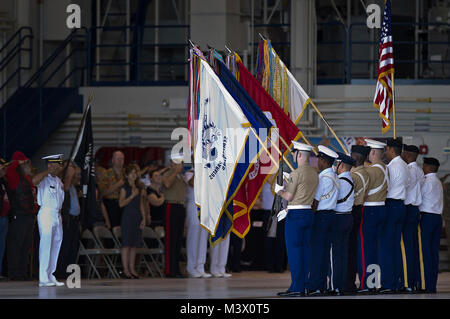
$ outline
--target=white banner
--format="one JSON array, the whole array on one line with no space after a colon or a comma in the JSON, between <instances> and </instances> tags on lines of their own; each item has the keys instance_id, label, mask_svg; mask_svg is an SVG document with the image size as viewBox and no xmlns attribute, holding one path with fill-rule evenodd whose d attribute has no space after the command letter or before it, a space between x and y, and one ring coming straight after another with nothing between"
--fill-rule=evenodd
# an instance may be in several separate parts
<instances>
[{"instance_id":1,"label":"white banner","mask_svg":"<svg viewBox=\"0 0 450 319\"><path fill-rule=\"evenodd\" d=\"M195 150L195 172L194 185L196 206L200 207L200 224L214 236L219 219L225 210L227 196L234 173L236 165L242 154L250 131L248 121L238 104L223 85L210 66L202 59L200 70L200 95L199 118L197 124L197 142Z\"/></svg>"}]
</instances>

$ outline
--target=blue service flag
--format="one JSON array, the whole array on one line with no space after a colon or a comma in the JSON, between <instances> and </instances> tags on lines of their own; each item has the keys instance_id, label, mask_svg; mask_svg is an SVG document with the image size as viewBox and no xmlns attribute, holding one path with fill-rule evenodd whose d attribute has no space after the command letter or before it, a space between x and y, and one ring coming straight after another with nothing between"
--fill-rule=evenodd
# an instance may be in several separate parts
<instances>
[{"instance_id":1,"label":"blue service flag","mask_svg":"<svg viewBox=\"0 0 450 319\"><path fill-rule=\"evenodd\" d=\"M236 79L234 75L230 72L224 63L216 60L216 68L219 78L223 85L238 104L244 114L253 128L253 132L257 134L263 133L260 137L262 141L266 142L268 134L263 134L270 131L273 125ZM222 214L214 236L211 236L211 242L214 243L218 240L224 239L230 233L233 223L233 198L236 194L244 179L248 173L248 169L261 149L261 148L252 132L246 142L245 147L245 152L236 167L234 176L231 182L229 191L227 195L227 207L224 215Z\"/></svg>"}]
</instances>

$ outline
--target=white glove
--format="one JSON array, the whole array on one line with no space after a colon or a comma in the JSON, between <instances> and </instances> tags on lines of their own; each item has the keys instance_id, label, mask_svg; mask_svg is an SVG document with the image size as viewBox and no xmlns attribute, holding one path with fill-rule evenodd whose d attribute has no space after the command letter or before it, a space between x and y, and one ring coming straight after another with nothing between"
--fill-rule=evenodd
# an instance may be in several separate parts
<instances>
[{"instance_id":1,"label":"white glove","mask_svg":"<svg viewBox=\"0 0 450 319\"><path fill-rule=\"evenodd\" d=\"M287 211L285 210L280 211L277 215L277 218L278 222L282 220L287 216Z\"/></svg>"},{"instance_id":2,"label":"white glove","mask_svg":"<svg viewBox=\"0 0 450 319\"><path fill-rule=\"evenodd\" d=\"M283 172L283 175L286 180L288 180L290 176L290 174L286 172Z\"/></svg>"},{"instance_id":3,"label":"white glove","mask_svg":"<svg viewBox=\"0 0 450 319\"><path fill-rule=\"evenodd\" d=\"M276 194L278 194L279 191L284 189L284 187L279 185L276 183L274 189Z\"/></svg>"}]
</instances>

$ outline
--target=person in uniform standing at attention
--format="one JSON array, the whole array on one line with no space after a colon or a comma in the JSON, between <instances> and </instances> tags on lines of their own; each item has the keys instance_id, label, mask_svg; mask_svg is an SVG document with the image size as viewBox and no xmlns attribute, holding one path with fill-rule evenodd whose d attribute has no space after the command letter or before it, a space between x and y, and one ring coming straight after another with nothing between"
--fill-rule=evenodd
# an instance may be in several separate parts
<instances>
[{"instance_id":1,"label":"person in uniform standing at attention","mask_svg":"<svg viewBox=\"0 0 450 319\"><path fill-rule=\"evenodd\" d=\"M204 266L206 259L207 249L209 234L206 230L201 227L197 211L197 206L195 205L194 182L194 170L191 169L185 173L184 177L187 185L185 202L187 217L186 216L187 228L186 244L187 262L186 270L189 277L196 278L207 278L211 277L211 274L205 273Z\"/></svg>"},{"instance_id":2,"label":"person in uniform standing at attention","mask_svg":"<svg viewBox=\"0 0 450 319\"><path fill-rule=\"evenodd\" d=\"M276 184L274 192L289 202L286 215L286 211L282 211L278 213L278 222L286 216L285 228L285 238L288 261L291 274L291 284L288 290L277 294L280 296L305 296L307 291L308 277L310 267L310 254L311 236L314 220L314 213L312 209L314 198L319 181L317 171L309 165L309 159L313 147L296 141L292 141L293 145L293 158L295 163L297 163L297 169L290 173L285 191L283 186Z\"/></svg>"},{"instance_id":3,"label":"person in uniform standing at attention","mask_svg":"<svg viewBox=\"0 0 450 319\"><path fill-rule=\"evenodd\" d=\"M418 166L416 161L419 154L419 148L414 145L404 145L402 157L408 166L409 174L409 178L406 190L406 197L405 201L406 211L406 216L404 225L402 230L402 234L404 245L404 249L406 257L406 274L402 275L401 280L406 292L411 292L418 288L419 275L418 236L418 229L420 218L420 214L419 207L422 202L421 185L423 183L424 175L423 170Z\"/></svg>"},{"instance_id":4,"label":"person in uniform standing at attention","mask_svg":"<svg viewBox=\"0 0 450 319\"><path fill-rule=\"evenodd\" d=\"M315 211L313 228L311 242L311 254L310 275L308 284L310 292L309 296L319 296L325 294L327 287L327 275L330 264L331 235L333 230L334 212L337 203L339 188L336 175L332 167L335 161L338 157L337 153L322 145L319 145L318 159L319 177L319 183L314 197L313 210Z\"/></svg>"},{"instance_id":5,"label":"person in uniform standing at attention","mask_svg":"<svg viewBox=\"0 0 450 319\"><path fill-rule=\"evenodd\" d=\"M122 210L119 206L119 192L120 188L124 185L125 178L124 177L124 154L118 150L113 153L112 160L112 167L105 171L102 179L98 181L98 186L101 193L102 198L108 214L110 223L112 228L120 226Z\"/></svg>"},{"instance_id":6,"label":"person in uniform standing at attention","mask_svg":"<svg viewBox=\"0 0 450 319\"><path fill-rule=\"evenodd\" d=\"M338 153L339 157L337 160L337 169L339 187L339 191L337 203L335 210L334 223L331 239L332 253L332 262L330 282L331 289L336 295L340 295L344 293L346 284L348 253L348 246L349 238L353 223L352 210L354 202L354 184L350 172L351 169L356 163L353 158L342 153Z\"/></svg>"},{"instance_id":7,"label":"person in uniform standing at attention","mask_svg":"<svg viewBox=\"0 0 450 319\"><path fill-rule=\"evenodd\" d=\"M389 174L387 198L386 201L386 217L382 233L381 250L382 271L381 276L381 286L380 293L390 293L401 289L402 265L402 231L406 215L406 209L404 203L406 196L406 189L409 177L409 170L407 165L401 157L402 148L403 144L397 139L391 139L387 141L386 157L389 162L387 166Z\"/></svg>"},{"instance_id":8,"label":"person in uniform standing at attention","mask_svg":"<svg viewBox=\"0 0 450 319\"><path fill-rule=\"evenodd\" d=\"M182 175L183 171L183 155L171 155L170 169L163 174L163 191L166 202L165 225L165 273L167 278L184 278L184 275L180 271L179 267L180 253L182 245L186 212L184 205L186 190L187 186Z\"/></svg>"},{"instance_id":9,"label":"person in uniform standing at attention","mask_svg":"<svg viewBox=\"0 0 450 319\"><path fill-rule=\"evenodd\" d=\"M367 288L366 277L367 266L374 264L381 266L381 273L384 269L380 263L380 242L386 214L385 202L386 198L388 184L388 171L386 165L383 163L382 158L386 144L381 142L369 139L365 139L367 146L371 148L368 158L371 165L364 169L369 174L369 179L362 209L362 214L359 234L358 237L358 262L360 266L359 270L360 288L357 293L375 292L377 288Z\"/></svg>"},{"instance_id":10,"label":"person in uniform standing at attention","mask_svg":"<svg viewBox=\"0 0 450 319\"><path fill-rule=\"evenodd\" d=\"M442 184L437 175L440 164L437 158L425 157L423 164L424 180L421 191L422 197L422 202L419 208L421 215L419 235L419 245L422 249L421 251L422 259L420 263L423 270L424 275L421 279L421 289L425 289L426 293L436 293L436 288L439 269L439 251L442 226L443 198L443 189Z\"/></svg>"},{"instance_id":11,"label":"person in uniform standing at attention","mask_svg":"<svg viewBox=\"0 0 450 319\"><path fill-rule=\"evenodd\" d=\"M122 244L121 253L124 277L130 279L140 279L135 269L136 249L142 247L142 230L145 226L146 209L145 208L145 198L146 194L144 185L140 180L138 175L140 170L136 164L129 164L125 170L126 181L120 190L119 197L119 205L123 210L121 225L121 234Z\"/></svg>"},{"instance_id":12,"label":"person in uniform standing at attention","mask_svg":"<svg viewBox=\"0 0 450 319\"><path fill-rule=\"evenodd\" d=\"M232 276L232 274L226 272L226 267L225 269L227 263L230 243L230 234L225 239L221 240L213 245L210 246L210 271L212 276L218 278L222 277L227 278Z\"/></svg>"},{"instance_id":13,"label":"person in uniform standing at attention","mask_svg":"<svg viewBox=\"0 0 450 319\"><path fill-rule=\"evenodd\" d=\"M48 175L41 180L37 187L38 191L37 196L37 201L40 208L38 215L38 223L40 236L39 259L39 287L59 286L63 286L65 283L58 282L53 274L56 270L58 258L63 236L62 222L60 212L64 199L64 187L62 182L58 176L62 168L62 154L48 156L43 158L47 163L47 167Z\"/></svg>"},{"instance_id":14,"label":"person in uniform standing at attention","mask_svg":"<svg viewBox=\"0 0 450 319\"><path fill-rule=\"evenodd\" d=\"M350 172L354 185L354 202L352 210L352 214L353 222L351 231L349 237L348 258L347 267L347 280L345 292L348 293L353 293L357 291L356 280L356 276L358 273L358 268L362 267L358 263L357 253L358 249L358 236L360 229L362 210L362 204L364 203L364 199L369 181L369 176L364 167L364 163L370 151L369 147L361 145L353 145L351 149L351 156L355 161L355 165Z\"/></svg>"}]
</instances>

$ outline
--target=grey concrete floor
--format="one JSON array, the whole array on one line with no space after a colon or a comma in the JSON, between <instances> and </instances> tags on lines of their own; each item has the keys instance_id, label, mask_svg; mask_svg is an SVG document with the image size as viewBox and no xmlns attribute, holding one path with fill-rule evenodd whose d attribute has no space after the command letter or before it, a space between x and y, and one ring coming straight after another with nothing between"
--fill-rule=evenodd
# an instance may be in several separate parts
<instances>
[{"instance_id":1,"label":"grey concrete floor","mask_svg":"<svg viewBox=\"0 0 450 319\"><path fill-rule=\"evenodd\" d=\"M137 280L107 279L95 279L89 280L85 279L81 281L81 288L55 287L38 287L38 281L15 282L11 281L5 282L0 282L0 299L12 298L17 299L123 299L219 299L237 298L252 299L277 298L276 293L287 289L290 283L290 275L288 271L282 274L275 274L264 272L247 271L235 274L230 278L214 278L204 279L188 278L178 279L156 278L145 278ZM437 294L413 294L358 296L324 297L318 298L362 299L450 299L450 272L444 272L439 274Z\"/></svg>"}]
</instances>

